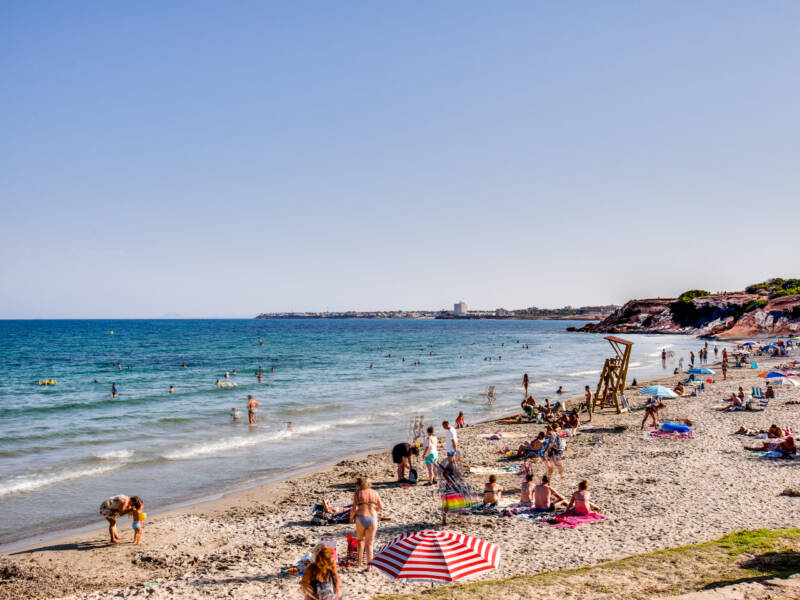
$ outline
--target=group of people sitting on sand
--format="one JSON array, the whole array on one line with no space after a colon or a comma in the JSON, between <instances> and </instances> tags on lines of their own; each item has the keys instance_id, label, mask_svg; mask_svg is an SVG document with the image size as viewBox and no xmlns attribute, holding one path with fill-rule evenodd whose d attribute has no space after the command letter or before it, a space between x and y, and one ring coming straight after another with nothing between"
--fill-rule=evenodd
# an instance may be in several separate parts
<instances>
[{"instance_id":1,"label":"group of people sitting on sand","mask_svg":"<svg viewBox=\"0 0 800 600\"><path fill-rule=\"evenodd\" d=\"M574 434L574 430L580 425L580 420L578 415L578 411L573 411L559 410L562 405L558 404L551 405L548 398L545 399L545 403L538 406L534 398L531 394L520 404L524 412L530 419L537 419L537 421L547 423L554 426L558 426Z\"/></svg>"},{"instance_id":2,"label":"group of people sitting on sand","mask_svg":"<svg viewBox=\"0 0 800 600\"><path fill-rule=\"evenodd\" d=\"M565 498L550 486L550 477L546 474L542 475L540 483L536 484L534 474L529 472L526 476L521 489L520 506L532 508L535 512L553 512L558 508L564 508L572 513L585 515L600 509L591 502L587 480L582 480L568 502ZM499 503L504 489L497 482L497 475L490 475L488 481L485 485L483 499L484 506L493 507Z\"/></svg>"},{"instance_id":3,"label":"group of people sitting on sand","mask_svg":"<svg viewBox=\"0 0 800 600\"><path fill-rule=\"evenodd\" d=\"M746 450L758 452L780 452L783 456L788 457L793 456L797 454L797 449L793 434L790 429L780 427L773 423L768 430L748 428L743 426L738 429L734 434L752 436L766 440L761 445L753 446L745 446Z\"/></svg>"}]
</instances>

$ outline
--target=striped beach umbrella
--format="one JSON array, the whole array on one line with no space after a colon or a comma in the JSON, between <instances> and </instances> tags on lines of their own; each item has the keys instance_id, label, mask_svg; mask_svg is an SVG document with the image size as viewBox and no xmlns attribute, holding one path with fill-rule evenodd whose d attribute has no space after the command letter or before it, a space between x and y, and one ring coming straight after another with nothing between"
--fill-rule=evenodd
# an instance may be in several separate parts
<instances>
[{"instance_id":1,"label":"striped beach umbrella","mask_svg":"<svg viewBox=\"0 0 800 600\"><path fill-rule=\"evenodd\" d=\"M500 560L500 551L497 546L489 542L453 531L424 530L397 536L377 552L369 564L379 569L393 578L453 581L492 569L497 568Z\"/></svg>"},{"instance_id":2,"label":"striped beach umbrella","mask_svg":"<svg viewBox=\"0 0 800 600\"><path fill-rule=\"evenodd\" d=\"M647 395L660 398L675 398L679 396L672 390L663 386L659 385L651 385L637 392L642 395Z\"/></svg>"}]
</instances>

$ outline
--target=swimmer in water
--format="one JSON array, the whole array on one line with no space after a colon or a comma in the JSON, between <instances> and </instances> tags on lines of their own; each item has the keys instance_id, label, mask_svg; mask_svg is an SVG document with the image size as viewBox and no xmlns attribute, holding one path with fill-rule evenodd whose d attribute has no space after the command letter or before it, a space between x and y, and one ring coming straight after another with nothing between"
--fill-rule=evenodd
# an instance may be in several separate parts
<instances>
[{"instance_id":1,"label":"swimmer in water","mask_svg":"<svg viewBox=\"0 0 800 600\"><path fill-rule=\"evenodd\" d=\"M117 387L115 382L112 382L111 395L112 398L118 398L118 392Z\"/></svg>"},{"instance_id":2,"label":"swimmer in water","mask_svg":"<svg viewBox=\"0 0 800 600\"><path fill-rule=\"evenodd\" d=\"M224 378L227 379L231 378L230 377L230 374L227 372L224 373Z\"/></svg>"},{"instance_id":3,"label":"swimmer in water","mask_svg":"<svg viewBox=\"0 0 800 600\"><path fill-rule=\"evenodd\" d=\"M293 429L293 425L291 421L288 421L286 425L288 431L292 431Z\"/></svg>"},{"instance_id":4,"label":"swimmer in water","mask_svg":"<svg viewBox=\"0 0 800 600\"><path fill-rule=\"evenodd\" d=\"M170 394L174 393L174 386L172 385L171 384L169 388L169 392Z\"/></svg>"},{"instance_id":5,"label":"swimmer in water","mask_svg":"<svg viewBox=\"0 0 800 600\"><path fill-rule=\"evenodd\" d=\"M223 384L222 383L220 380L221 379L217 379L215 383L216 386L218 387L222 387Z\"/></svg>"},{"instance_id":6,"label":"swimmer in water","mask_svg":"<svg viewBox=\"0 0 800 600\"><path fill-rule=\"evenodd\" d=\"M237 375L237 373L236 369L233 369L232 374L232 375L236 376L234 375Z\"/></svg>"},{"instance_id":7,"label":"swimmer in water","mask_svg":"<svg viewBox=\"0 0 800 600\"><path fill-rule=\"evenodd\" d=\"M373 369L374 368L373 364L370 364L369 369Z\"/></svg>"},{"instance_id":8,"label":"swimmer in water","mask_svg":"<svg viewBox=\"0 0 800 600\"><path fill-rule=\"evenodd\" d=\"M239 413L239 409L235 407L234 406L231 410L231 412L232 422L236 422L239 421L240 417Z\"/></svg>"},{"instance_id":9,"label":"swimmer in water","mask_svg":"<svg viewBox=\"0 0 800 600\"><path fill-rule=\"evenodd\" d=\"M95 378L93 382L94 383L99 383L99 380Z\"/></svg>"},{"instance_id":10,"label":"swimmer in water","mask_svg":"<svg viewBox=\"0 0 800 600\"><path fill-rule=\"evenodd\" d=\"M258 342L258 344L263 346L263 342L264 343L262 339L259 339Z\"/></svg>"},{"instance_id":11,"label":"swimmer in water","mask_svg":"<svg viewBox=\"0 0 800 600\"><path fill-rule=\"evenodd\" d=\"M188 367L187 363L183 363L182 366L182 368L186 368Z\"/></svg>"},{"instance_id":12,"label":"swimmer in water","mask_svg":"<svg viewBox=\"0 0 800 600\"><path fill-rule=\"evenodd\" d=\"M260 384L262 381L263 376L262 375L260 372L256 372L255 376Z\"/></svg>"},{"instance_id":13,"label":"swimmer in water","mask_svg":"<svg viewBox=\"0 0 800 600\"><path fill-rule=\"evenodd\" d=\"M273 367L271 368L271 372L275 373L273 372L275 372L275 367Z\"/></svg>"},{"instance_id":14,"label":"swimmer in water","mask_svg":"<svg viewBox=\"0 0 800 600\"><path fill-rule=\"evenodd\" d=\"M556 392L558 394L563 394L563 386L559 386L559 387Z\"/></svg>"}]
</instances>

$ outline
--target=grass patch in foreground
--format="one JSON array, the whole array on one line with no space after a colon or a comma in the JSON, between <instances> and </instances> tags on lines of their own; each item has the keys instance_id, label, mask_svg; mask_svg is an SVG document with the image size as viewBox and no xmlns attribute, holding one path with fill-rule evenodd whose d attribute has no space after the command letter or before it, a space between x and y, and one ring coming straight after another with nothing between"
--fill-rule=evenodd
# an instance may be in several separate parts
<instances>
[{"instance_id":1,"label":"grass patch in foreground","mask_svg":"<svg viewBox=\"0 0 800 600\"><path fill-rule=\"evenodd\" d=\"M647 553L593 566L460 584L438 585L417 594L376 596L374 600L481 600L492 598L582 599L591 598L599 600L617 598L642 599L681 594L724 585L786 576L800 571L800 528L776 530L761 529L734 532L714 541Z\"/></svg>"}]
</instances>

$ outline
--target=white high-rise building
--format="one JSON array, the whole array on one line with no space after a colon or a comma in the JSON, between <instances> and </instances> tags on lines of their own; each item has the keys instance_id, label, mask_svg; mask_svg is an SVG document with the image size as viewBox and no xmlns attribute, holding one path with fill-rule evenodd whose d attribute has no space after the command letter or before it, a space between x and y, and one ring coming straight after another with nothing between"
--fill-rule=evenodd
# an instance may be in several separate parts
<instances>
[{"instance_id":1,"label":"white high-rise building","mask_svg":"<svg viewBox=\"0 0 800 600\"><path fill-rule=\"evenodd\" d=\"M467 306L465 302L462 301L454 304L453 314L461 316L467 314Z\"/></svg>"}]
</instances>

